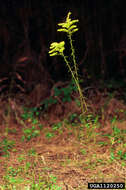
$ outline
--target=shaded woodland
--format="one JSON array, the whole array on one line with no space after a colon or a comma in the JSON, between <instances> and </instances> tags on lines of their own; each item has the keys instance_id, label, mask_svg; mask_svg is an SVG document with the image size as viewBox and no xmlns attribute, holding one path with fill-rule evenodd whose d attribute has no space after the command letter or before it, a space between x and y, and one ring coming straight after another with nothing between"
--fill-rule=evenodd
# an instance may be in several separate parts
<instances>
[{"instance_id":1,"label":"shaded woodland","mask_svg":"<svg viewBox=\"0 0 126 190\"><path fill-rule=\"evenodd\" d=\"M0 12L0 61L1 65L0 76L0 93L7 93L11 89L14 93L21 92L27 93L31 92L36 85L39 84L44 87L42 98L46 97L50 94L50 90L55 83L59 81L66 81L70 79L70 77L62 58L58 57L50 58L48 54L50 42L59 41L66 39L65 35L57 32L57 24L63 20L70 10L72 13L72 17L79 20L79 25L78 23L79 31L74 36L74 46L76 50L77 61L80 71L80 75L84 80L84 86L89 86L93 81L97 81L104 80L102 81L114 80L114 84L116 85L116 81L124 85L126 80L125 76L126 68L125 64L126 58L126 35L125 10L124 1L111 0L110 2L96 0L92 2L88 0L75 2L70 1L67 3L60 1L39 1L25 0L20 2L7 0L5 1L1 1ZM101 85L96 82L96 86ZM9 85L11 81L13 84Z\"/></svg>"}]
</instances>

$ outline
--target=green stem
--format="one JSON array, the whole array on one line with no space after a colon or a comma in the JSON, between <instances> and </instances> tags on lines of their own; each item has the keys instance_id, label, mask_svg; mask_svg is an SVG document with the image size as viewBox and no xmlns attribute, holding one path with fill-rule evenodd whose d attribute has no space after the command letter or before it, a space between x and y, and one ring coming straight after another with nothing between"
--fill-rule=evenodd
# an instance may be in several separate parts
<instances>
[{"instance_id":1,"label":"green stem","mask_svg":"<svg viewBox=\"0 0 126 190\"><path fill-rule=\"evenodd\" d=\"M69 64L69 63L66 58L64 54L62 54L63 57L65 62L66 62L67 65L70 72L71 72L72 76L72 77L74 80L78 89L80 96L81 108L83 115L85 113L83 103L84 103L86 111L87 111L87 106L82 93L80 86L77 79L76 78Z\"/></svg>"},{"instance_id":2,"label":"green stem","mask_svg":"<svg viewBox=\"0 0 126 190\"><path fill-rule=\"evenodd\" d=\"M73 61L75 70L75 74L78 82L79 82L78 74L77 70L78 70L76 62L75 52L72 41L71 34L68 34L68 38L69 38L72 52L71 54L73 58Z\"/></svg>"},{"instance_id":3,"label":"green stem","mask_svg":"<svg viewBox=\"0 0 126 190\"><path fill-rule=\"evenodd\" d=\"M76 61L75 52L73 45L72 38L70 33L68 33L68 37L70 42L71 48L72 53L71 54L73 59L74 67L75 76L73 77L74 79L78 89L80 95L81 107L83 113L84 113L83 102L84 104L87 112L87 106L83 96L82 91L79 84L78 70ZM74 74L72 70L70 70L70 68L68 69L71 71L72 75L73 76Z\"/></svg>"}]
</instances>

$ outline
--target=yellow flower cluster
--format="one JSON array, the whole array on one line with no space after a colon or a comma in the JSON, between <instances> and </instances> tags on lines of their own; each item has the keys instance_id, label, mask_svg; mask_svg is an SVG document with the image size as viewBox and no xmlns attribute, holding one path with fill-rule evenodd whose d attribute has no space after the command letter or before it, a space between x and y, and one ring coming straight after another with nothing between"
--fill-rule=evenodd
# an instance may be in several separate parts
<instances>
[{"instance_id":1,"label":"yellow flower cluster","mask_svg":"<svg viewBox=\"0 0 126 190\"><path fill-rule=\"evenodd\" d=\"M59 23L58 25L62 27L63 28L56 30L60 32L65 32L69 34L70 35L71 35L75 32L79 30L78 29L76 25L74 24L80 21L78 20L71 20L70 18L71 12L69 12L67 16L66 21L65 23Z\"/></svg>"},{"instance_id":2,"label":"yellow flower cluster","mask_svg":"<svg viewBox=\"0 0 126 190\"><path fill-rule=\"evenodd\" d=\"M49 52L50 56L61 55L63 55L63 50L64 52L65 46L64 48L65 42L63 41L58 43L57 42L53 42L50 46L50 50L51 49Z\"/></svg>"},{"instance_id":3,"label":"yellow flower cluster","mask_svg":"<svg viewBox=\"0 0 126 190\"><path fill-rule=\"evenodd\" d=\"M71 12L69 12L67 16L66 21L63 23L59 23L58 25L62 27L56 31L62 32L66 32L70 37L74 32L78 31L78 29L76 25L74 24L80 21L78 20L71 20L70 18ZM64 41L57 43L58 42L53 42L50 46L50 50L49 52L50 56L62 55L63 57L63 52L65 48L64 45L65 47L65 42Z\"/></svg>"}]
</instances>

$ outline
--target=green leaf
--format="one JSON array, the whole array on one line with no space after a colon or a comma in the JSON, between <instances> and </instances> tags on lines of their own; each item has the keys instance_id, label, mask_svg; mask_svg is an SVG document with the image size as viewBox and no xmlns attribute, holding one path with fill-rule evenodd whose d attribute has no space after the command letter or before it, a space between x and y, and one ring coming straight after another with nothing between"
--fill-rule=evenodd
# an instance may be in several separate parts
<instances>
[{"instance_id":1,"label":"green leaf","mask_svg":"<svg viewBox=\"0 0 126 190\"><path fill-rule=\"evenodd\" d=\"M32 122L32 124L37 124L38 122L37 118L36 120L35 118Z\"/></svg>"},{"instance_id":2,"label":"green leaf","mask_svg":"<svg viewBox=\"0 0 126 190\"><path fill-rule=\"evenodd\" d=\"M114 154L115 153L111 152L110 157L113 161L115 158Z\"/></svg>"},{"instance_id":3,"label":"green leaf","mask_svg":"<svg viewBox=\"0 0 126 190\"><path fill-rule=\"evenodd\" d=\"M63 102L71 102L71 97L67 97L67 96L63 98Z\"/></svg>"},{"instance_id":4,"label":"green leaf","mask_svg":"<svg viewBox=\"0 0 126 190\"><path fill-rule=\"evenodd\" d=\"M39 135L40 133L40 131L38 130L36 130L32 133L32 137L35 137Z\"/></svg>"},{"instance_id":5,"label":"green leaf","mask_svg":"<svg viewBox=\"0 0 126 190\"><path fill-rule=\"evenodd\" d=\"M122 155L122 150L119 150L117 154L120 156Z\"/></svg>"},{"instance_id":6,"label":"green leaf","mask_svg":"<svg viewBox=\"0 0 126 190\"><path fill-rule=\"evenodd\" d=\"M31 134L32 130L30 129L25 129L23 130L25 134Z\"/></svg>"},{"instance_id":7,"label":"green leaf","mask_svg":"<svg viewBox=\"0 0 126 190\"><path fill-rule=\"evenodd\" d=\"M126 159L126 152L125 152L122 157L125 161Z\"/></svg>"},{"instance_id":8,"label":"green leaf","mask_svg":"<svg viewBox=\"0 0 126 190\"><path fill-rule=\"evenodd\" d=\"M37 111L35 114L37 115L35 116L39 116L40 114L41 113Z\"/></svg>"},{"instance_id":9,"label":"green leaf","mask_svg":"<svg viewBox=\"0 0 126 190\"><path fill-rule=\"evenodd\" d=\"M49 132L46 134L46 138L51 138L55 135L54 134Z\"/></svg>"},{"instance_id":10,"label":"green leaf","mask_svg":"<svg viewBox=\"0 0 126 190\"><path fill-rule=\"evenodd\" d=\"M59 96L61 94L61 90L59 90L59 89L55 87L54 90L54 96Z\"/></svg>"}]
</instances>

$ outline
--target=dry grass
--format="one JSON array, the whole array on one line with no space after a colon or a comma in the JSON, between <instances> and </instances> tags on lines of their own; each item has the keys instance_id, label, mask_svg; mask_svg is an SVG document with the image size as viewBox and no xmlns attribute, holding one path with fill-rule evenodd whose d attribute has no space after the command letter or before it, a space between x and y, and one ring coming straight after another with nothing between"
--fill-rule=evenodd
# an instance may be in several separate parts
<instances>
[{"instance_id":1,"label":"dry grass","mask_svg":"<svg viewBox=\"0 0 126 190\"><path fill-rule=\"evenodd\" d=\"M6 128L5 111L1 106L0 136L1 142L6 142L3 140L7 139L6 143L0 147L0 190L7 189L25 189L39 189L39 185L42 185L40 189L51 189L54 184L55 189L61 186L63 190L76 190L87 189L88 182L126 182L126 163L125 165L126 156L122 157L118 155L119 151L122 151L121 155L125 155L126 151L126 133L121 133L120 137L121 141L119 142L114 137L112 127L115 126L121 130L125 130L126 121L113 120L113 122L106 120L104 123L100 120L95 123L90 123L89 129L86 123L80 122L76 124L62 119L57 116L53 117L53 108L51 108L49 114L38 119L39 123L43 125L43 127L39 135L27 141L26 138L22 143L21 139L24 134L22 130L23 127L31 128L33 124L32 121L24 120L24 125L19 122L21 107L19 104L17 110L14 106L9 123L9 129ZM15 143L9 150L1 149L4 147L9 147L9 141L15 141ZM110 134L110 137L101 135L108 133ZM63 122L61 126L57 127L59 122ZM4 156L9 152L8 158ZM55 136L49 136L52 132ZM111 157L113 156L112 152L113 150L115 158ZM17 115L13 114L16 110ZM109 105L106 110L109 111ZM37 185L33 187L34 182ZM18 116L18 120L16 120L16 116ZM98 143L102 141L102 145ZM56 182L54 181L56 176ZM112 104L111 109L112 111Z\"/></svg>"}]
</instances>

